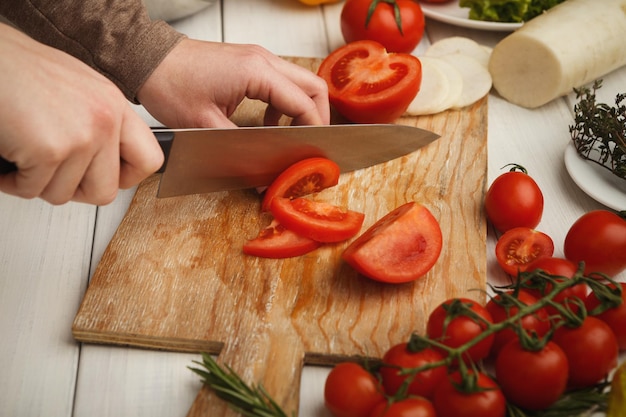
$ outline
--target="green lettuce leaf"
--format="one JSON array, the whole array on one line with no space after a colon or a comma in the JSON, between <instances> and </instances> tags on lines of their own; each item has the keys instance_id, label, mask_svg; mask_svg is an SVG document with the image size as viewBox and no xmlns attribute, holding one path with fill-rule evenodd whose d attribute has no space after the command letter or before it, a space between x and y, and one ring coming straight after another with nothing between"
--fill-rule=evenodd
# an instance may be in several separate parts
<instances>
[{"instance_id":1,"label":"green lettuce leaf","mask_svg":"<svg viewBox=\"0 0 626 417\"><path fill-rule=\"evenodd\" d=\"M499 22L518 23L530 20L542 13L546 10L566 0L459 0L459 6L469 8L469 18L475 20Z\"/></svg>"}]
</instances>

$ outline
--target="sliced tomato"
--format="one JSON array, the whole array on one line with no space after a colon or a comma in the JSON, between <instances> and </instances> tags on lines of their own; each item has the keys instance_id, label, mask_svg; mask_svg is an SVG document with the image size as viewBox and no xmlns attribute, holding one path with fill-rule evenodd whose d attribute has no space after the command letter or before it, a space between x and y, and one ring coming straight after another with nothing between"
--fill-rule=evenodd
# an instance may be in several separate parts
<instances>
[{"instance_id":1,"label":"sliced tomato","mask_svg":"<svg viewBox=\"0 0 626 417\"><path fill-rule=\"evenodd\" d=\"M333 51L321 64L318 73L328 84L330 102L339 113L350 121L358 123L391 123L404 113L420 89L422 76L421 64L418 58L412 55L403 53L388 53L380 43L368 39L349 43Z\"/></svg>"},{"instance_id":2,"label":"sliced tomato","mask_svg":"<svg viewBox=\"0 0 626 417\"><path fill-rule=\"evenodd\" d=\"M441 252L443 239L438 221L426 207L414 202L409 202L395 209L380 219L358 238L347 247L342 256L344 260L360 273L374 280L391 283L402 283L416 280L428 272L436 262Z\"/></svg>"},{"instance_id":3,"label":"sliced tomato","mask_svg":"<svg viewBox=\"0 0 626 417\"><path fill-rule=\"evenodd\" d=\"M266 191L262 203L262 211L269 211L271 200L275 197L280 197L295 198L321 191L322 190L337 185L340 174L340 168L336 163L326 158L318 157L313 157L302 160L292 165L280 174L272 183Z\"/></svg>"},{"instance_id":4,"label":"sliced tomato","mask_svg":"<svg viewBox=\"0 0 626 417\"><path fill-rule=\"evenodd\" d=\"M321 246L320 242L301 236L287 229L274 219L269 226L261 230L256 238L247 241L243 247L243 252L249 255L267 258L284 258L300 256L310 252Z\"/></svg>"},{"instance_id":5,"label":"sliced tomato","mask_svg":"<svg viewBox=\"0 0 626 417\"><path fill-rule=\"evenodd\" d=\"M497 261L504 271L510 275L517 276L518 272L524 272L530 263L538 259L544 257L552 257L554 250L554 244L552 239L544 233L527 227L518 227L509 230L499 238L495 249Z\"/></svg>"},{"instance_id":6,"label":"sliced tomato","mask_svg":"<svg viewBox=\"0 0 626 417\"><path fill-rule=\"evenodd\" d=\"M360 230L364 220L364 214L354 211L345 209L323 202L318 202L302 198L290 199L282 197L272 198L270 209L275 218L288 229L302 236L321 242L338 242L346 240L356 235Z\"/></svg>"}]
</instances>

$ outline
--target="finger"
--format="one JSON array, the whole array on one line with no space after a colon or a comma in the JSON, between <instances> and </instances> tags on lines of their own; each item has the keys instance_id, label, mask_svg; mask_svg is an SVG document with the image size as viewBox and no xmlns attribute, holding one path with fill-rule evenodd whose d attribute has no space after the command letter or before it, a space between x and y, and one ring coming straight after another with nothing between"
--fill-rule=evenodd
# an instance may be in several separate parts
<instances>
[{"instance_id":1,"label":"finger","mask_svg":"<svg viewBox=\"0 0 626 417\"><path fill-rule=\"evenodd\" d=\"M105 205L111 203L116 197L119 186L120 161L117 140L113 140L113 146L103 147L93 158L86 170L72 198L73 201L93 204L98 205Z\"/></svg>"},{"instance_id":2,"label":"finger","mask_svg":"<svg viewBox=\"0 0 626 417\"><path fill-rule=\"evenodd\" d=\"M65 203L71 200L74 196L91 161L91 157L86 157L82 154L74 154L71 157L63 161L54 172L54 174L39 196L42 199L56 205Z\"/></svg>"}]
</instances>

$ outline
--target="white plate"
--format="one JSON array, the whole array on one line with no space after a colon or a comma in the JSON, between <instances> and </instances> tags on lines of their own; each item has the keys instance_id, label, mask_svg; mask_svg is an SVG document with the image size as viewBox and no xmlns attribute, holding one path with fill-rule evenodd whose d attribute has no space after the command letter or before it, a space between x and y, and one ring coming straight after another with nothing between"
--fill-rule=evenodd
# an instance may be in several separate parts
<instances>
[{"instance_id":1,"label":"white plate","mask_svg":"<svg viewBox=\"0 0 626 417\"><path fill-rule=\"evenodd\" d=\"M567 171L573 180L584 192L597 201L617 211L626 210L626 180L620 178L604 168L579 156L573 143L571 141L566 149L564 158Z\"/></svg>"},{"instance_id":2,"label":"white plate","mask_svg":"<svg viewBox=\"0 0 626 417\"><path fill-rule=\"evenodd\" d=\"M469 19L469 8L460 8L457 1L438 4L430 4L420 3L422 9L425 16L439 21L457 26L475 29L495 31L513 31L522 26L522 23L508 23L481 21Z\"/></svg>"}]
</instances>

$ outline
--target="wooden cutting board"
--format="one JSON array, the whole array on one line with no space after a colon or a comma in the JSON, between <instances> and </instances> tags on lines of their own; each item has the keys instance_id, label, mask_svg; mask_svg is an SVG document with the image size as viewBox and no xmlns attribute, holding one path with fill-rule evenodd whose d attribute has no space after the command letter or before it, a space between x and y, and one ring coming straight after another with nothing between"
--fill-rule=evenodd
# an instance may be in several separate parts
<instances>
[{"instance_id":1,"label":"wooden cutting board","mask_svg":"<svg viewBox=\"0 0 626 417\"><path fill-rule=\"evenodd\" d=\"M325 246L306 256L279 261L245 256L241 249L246 239L254 237L270 220L260 213L260 195L252 190L156 199L159 176L151 176L139 186L130 207L98 265L73 324L73 336L80 341L179 351L208 352L219 355L218 361L229 365L247 381L261 383L288 413L297 409L302 364L329 365L353 356L379 357L392 345L407 340L412 332L423 332L428 313L447 297L462 296L483 300L486 281L486 224L482 210L487 164L487 97L472 106L431 116L402 118L398 123L421 127L441 134L441 139L407 156L355 172L343 174L337 186L310 197L366 213L364 230L385 214L407 201L415 200L427 206L440 222L445 244L437 264L424 278L412 283L397 285L378 283L358 275L339 258L348 242ZM217 416L234 414L205 387L199 394L188 416ZM249 100L232 117L239 125L261 124L264 106ZM290 58L301 65L316 70L319 59Z\"/></svg>"}]
</instances>

